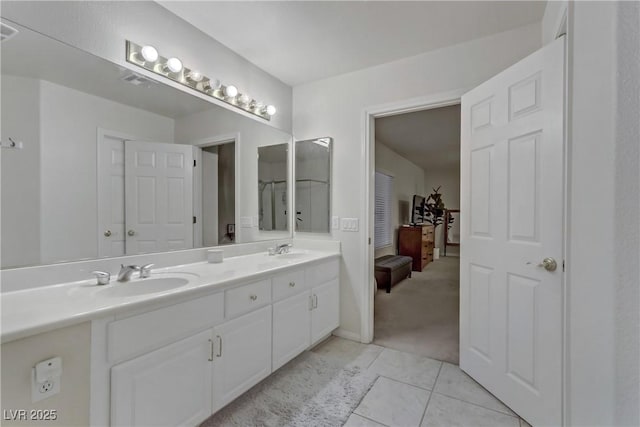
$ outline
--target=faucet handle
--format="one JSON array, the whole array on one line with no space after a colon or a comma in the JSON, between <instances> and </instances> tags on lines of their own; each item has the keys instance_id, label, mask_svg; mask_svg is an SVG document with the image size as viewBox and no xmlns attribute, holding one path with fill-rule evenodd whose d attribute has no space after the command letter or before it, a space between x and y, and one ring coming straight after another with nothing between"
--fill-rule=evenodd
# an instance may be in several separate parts
<instances>
[{"instance_id":1,"label":"faucet handle","mask_svg":"<svg viewBox=\"0 0 640 427\"><path fill-rule=\"evenodd\" d=\"M102 271L94 271L92 272L96 277L96 284L99 285L104 285L109 284L111 276L110 273Z\"/></svg>"},{"instance_id":2,"label":"faucet handle","mask_svg":"<svg viewBox=\"0 0 640 427\"><path fill-rule=\"evenodd\" d=\"M140 267L140 278L146 278L150 277L151 273L151 268L156 264L151 263L150 264L142 265L144 266Z\"/></svg>"}]
</instances>

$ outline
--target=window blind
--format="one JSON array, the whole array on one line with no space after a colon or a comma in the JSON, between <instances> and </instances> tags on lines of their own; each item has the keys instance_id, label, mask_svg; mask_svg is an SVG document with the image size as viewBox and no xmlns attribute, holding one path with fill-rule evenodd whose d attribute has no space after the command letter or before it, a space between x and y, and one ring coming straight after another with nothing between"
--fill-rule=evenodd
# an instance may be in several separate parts
<instances>
[{"instance_id":1,"label":"window blind","mask_svg":"<svg viewBox=\"0 0 640 427\"><path fill-rule=\"evenodd\" d=\"M380 172L375 172L375 207L374 246L376 249L387 246L392 245L391 207L392 201L393 181L393 177Z\"/></svg>"}]
</instances>

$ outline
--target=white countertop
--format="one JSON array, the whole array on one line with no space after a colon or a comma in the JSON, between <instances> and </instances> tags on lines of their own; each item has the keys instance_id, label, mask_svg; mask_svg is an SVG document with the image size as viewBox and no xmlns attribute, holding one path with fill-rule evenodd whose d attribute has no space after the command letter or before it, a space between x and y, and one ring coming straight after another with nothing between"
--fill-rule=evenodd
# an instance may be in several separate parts
<instances>
[{"instance_id":1,"label":"white countertop","mask_svg":"<svg viewBox=\"0 0 640 427\"><path fill-rule=\"evenodd\" d=\"M108 290L115 287L132 286L139 280L145 281L149 279L134 279L128 283L117 282L113 276L110 285L97 286L94 279L11 292L0 294L1 316L1 338L3 343L36 334L98 318L155 306L167 305L244 283L270 277L291 268L299 267L340 256L339 252L312 250L294 250L290 254L270 256L265 253L260 253L227 258L221 263L215 264L203 262L170 267L152 271L151 278L180 277L188 279L188 283L182 286L163 291L129 296L122 296Z\"/></svg>"}]
</instances>

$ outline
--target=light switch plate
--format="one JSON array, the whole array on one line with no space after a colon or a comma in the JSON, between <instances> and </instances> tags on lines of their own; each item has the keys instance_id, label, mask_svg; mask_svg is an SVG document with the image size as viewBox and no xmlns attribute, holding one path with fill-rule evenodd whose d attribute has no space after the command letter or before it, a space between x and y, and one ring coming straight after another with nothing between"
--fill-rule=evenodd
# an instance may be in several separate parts
<instances>
[{"instance_id":1,"label":"light switch plate","mask_svg":"<svg viewBox=\"0 0 640 427\"><path fill-rule=\"evenodd\" d=\"M359 230L359 219L357 218L342 218L341 221L341 227L343 231L352 232L358 232Z\"/></svg>"},{"instance_id":2,"label":"light switch plate","mask_svg":"<svg viewBox=\"0 0 640 427\"><path fill-rule=\"evenodd\" d=\"M340 218L337 216L332 216L332 229L336 230L339 229L340 229Z\"/></svg>"},{"instance_id":3,"label":"light switch plate","mask_svg":"<svg viewBox=\"0 0 640 427\"><path fill-rule=\"evenodd\" d=\"M259 218L256 214L256 216L253 216L252 226L256 228L259 226Z\"/></svg>"}]
</instances>

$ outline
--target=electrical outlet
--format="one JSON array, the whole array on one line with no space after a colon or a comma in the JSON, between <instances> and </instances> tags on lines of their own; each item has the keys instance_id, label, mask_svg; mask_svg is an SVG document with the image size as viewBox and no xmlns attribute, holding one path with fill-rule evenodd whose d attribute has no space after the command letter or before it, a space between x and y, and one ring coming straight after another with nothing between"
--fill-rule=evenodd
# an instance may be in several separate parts
<instances>
[{"instance_id":1,"label":"electrical outlet","mask_svg":"<svg viewBox=\"0 0 640 427\"><path fill-rule=\"evenodd\" d=\"M62 372L62 359L59 357L55 357L50 359L40 362L32 368L32 402L36 402L52 396L60 392L60 388Z\"/></svg>"},{"instance_id":2,"label":"electrical outlet","mask_svg":"<svg viewBox=\"0 0 640 427\"><path fill-rule=\"evenodd\" d=\"M357 218L342 218L341 221L341 225L342 231L354 232L358 232L359 228L359 219Z\"/></svg>"},{"instance_id":3,"label":"electrical outlet","mask_svg":"<svg viewBox=\"0 0 640 427\"><path fill-rule=\"evenodd\" d=\"M60 392L61 377L55 377L51 379L47 379L42 382L37 382L36 377L36 369L32 367L32 392L31 394L33 403L37 402L44 399L48 398Z\"/></svg>"}]
</instances>

